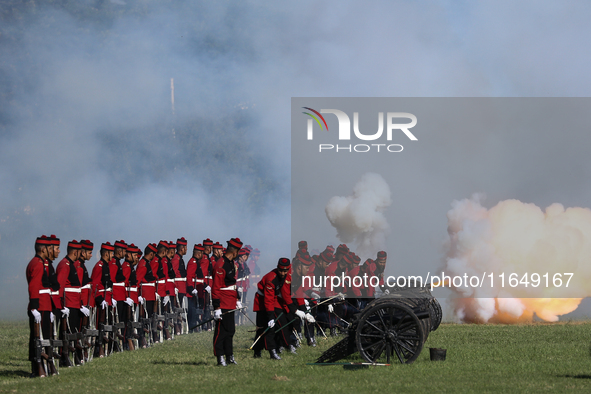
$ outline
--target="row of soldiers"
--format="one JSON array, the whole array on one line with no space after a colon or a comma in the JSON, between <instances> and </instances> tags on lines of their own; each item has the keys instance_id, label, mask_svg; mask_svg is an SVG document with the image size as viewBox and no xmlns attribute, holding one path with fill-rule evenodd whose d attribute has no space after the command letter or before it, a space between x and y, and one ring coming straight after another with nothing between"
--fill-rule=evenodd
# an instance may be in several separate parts
<instances>
[{"instance_id":1,"label":"row of soldiers","mask_svg":"<svg viewBox=\"0 0 591 394\"><path fill-rule=\"evenodd\" d=\"M378 252L376 259L368 259L360 266L361 259L344 244L339 245L336 250L330 244L323 252L310 256L306 241L299 241L298 250L291 262L286 258L280 258L275 269L266 274L257 285L253 309L256 313L256 323L257 329L255 342L252 347L255 359L261 357L263 348L268 351L271 359L281 360L279 354L282 349L289 349L292 353L296 353L296 349L305 338L309 346L316 346L315 332L326 337L325 330L329 331L331 336L337 336L340 330L347 327L354 314L359 312L376 296L376 292L387 293L388 289L384 287L384 273L387 256L385 251ZM332 281L333 277L341 278L348 277L349 281Z\"/></svg>"},{"instance_id":2,"label":"row of soldiers","mask_svg":"<svg viewBox=\"0 0 591 394\"><path fill-rule=\"evenodd\" d=\"M41 236L35 242L35 256L27 266L27 279L29 283L30 355L33 377L57 373L53 361L53 347L60 347L60 365L71 366L69 354L74 352L74 365L80 365L94 356L103 357L115 351L134 348L134 340L142 348L172 337L184 331L211 330L210 321L214 321L213 349L219 365L237 364L233 354L233 337L235 330L235 312L239 311L245 315L242 303L246 300L251 270L255 271L260 252L242 244L238 238L229 239L226 247L207 239L193 247L193 255L186 265L183 258L187 252L187 241L181 237L176 243L163 241L147 245L143 252L133 244L127 245L123 240L100 245L100 258L89 276L85 263L91 259L94 246L89 240L68 242L66 255L54 271L52 262L60 255L60 240L54 236ZM334 286L328 278L344 274L350 277L366 275L377 277L382 287L386 256L385 252L379 252L375 261L369 259L360 267L360 259L343 244L335 250L330 245L321 253L311 256L307 251L307 242L301 241L292 263L286 258L279 259L277 267L262 278L257 285L253 309L256 313L257 338L252 347L256 357L261 357L261 349L266 348L273 359L278 359L282 348L289 348L293 354L305 334L309 346L316 346L315 331L325 334L324 329L329 329L331 335L337 335L339 329L347 325L347 320L374 296L374 286ZM94 339L92 345L80 343L89 332ZM59 320L59 340L54 340ZM320 279L306 282L306 276ZM47 367L43 368L42 358L46 360ZM345 294L353 298L345 302Z\"/></svg>"},{"instance_id":3,"label":"row of soldiers","mask_svg":"<svg viewBox=\"0 0 591 394\"><path fill-rule=\"evenodd\" d=\"M29 294L28 312L30 327L29 357L31 361L33 377L56 373L53 348L57 348L61 366L82 365L93 357L103 357L115 351L128 350L171 339L183 332L193 332L204 328L210 330L209 317L214 312L217 321L222 309L220 305L228 292L242 309L241 301L245 300L250 283L250 272L259 270L256 265L260 252L248 245L244 247L238 238L230 239L226 248L208 239L194 246L192 256L185 265L184 258L187 252L187 240L181 237L175 242L162 241L147 245L143 252L135 245L120 241L103 243L99 250L100 258L90 273L85 264L92 259L94 245L90 240L68 241L66 255L54 270L53 263L60 254L60 239L53 235L38 237L35 243L35 255L26 268ZM227 260L229 255L232 269L226 277L215 279L216 265ZM224 343L224 336L216 335L214 339L214 349Z\"/></svg>"}]
</instances>

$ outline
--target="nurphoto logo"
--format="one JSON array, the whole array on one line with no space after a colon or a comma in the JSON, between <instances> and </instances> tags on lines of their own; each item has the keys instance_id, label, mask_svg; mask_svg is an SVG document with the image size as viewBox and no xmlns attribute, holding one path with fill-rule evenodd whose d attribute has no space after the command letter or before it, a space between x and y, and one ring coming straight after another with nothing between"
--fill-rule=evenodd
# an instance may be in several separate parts
<instances>
[{"instance_id":1,"label":"nurphoto logo","mask_svg":"<svg viewBox=\"0 0 591 394\"><path fill-rule=\"evenodd\" d=\"M309 107L302 107L311 112L302 112L311 118L307 120L307 140L314 140L314 123L316 123L321 130L329 131L328 125L325 118L322 114L334 114L338 122L338 137L339 141L351 141L351 122L349 117L345 112L335 109L321 109L318 111ZM409 130L418 124L416 116L410 113L402 112L387 112L386 117L386 141L392 141L393 133L400 131L412 141L417 141L416 136ZM349 152L357 152L364 153L372 150L394 152L394 153L403 151L403 146L399 144L374 143L370 144L351 144L347 145L331 144L319 144L319 152L328 151L340 152L344 151ZM359 112L353 112L353 133L358 140L367 141L375 141L381 138L384 132L384 112L378 112L378 130L372 134L365 134L360 131L359 126ZM400 123L400 119L407 119L411 122L404 123Z\"/></svg>"}]
</instances>

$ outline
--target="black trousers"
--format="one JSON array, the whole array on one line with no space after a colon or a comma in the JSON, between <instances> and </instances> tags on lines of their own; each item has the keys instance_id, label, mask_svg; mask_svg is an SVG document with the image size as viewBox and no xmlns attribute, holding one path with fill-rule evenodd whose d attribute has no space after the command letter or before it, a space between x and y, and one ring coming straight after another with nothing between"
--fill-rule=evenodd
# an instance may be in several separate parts
<instances>
[{"instance_id":1,"label":"black trousers","mask_svg":"<svg viewBox=\"0 0 591 394\"><path fill-rule=\"evenodd\" d=\"M152 300L153 301L145 301L145 311L147 314L146 318L151 318L154 314L154 309L156 301Z\"/></svg>"},{"instance_id":2,"label":"black trousers","mask_svg":"<svg viewBox=\"0 0 591 394\"><path fill-rule=\"evenodd\" d=\"M228 313L229 309L222 309L222 318L216 321L215 326L213 339L214 355L219 356L225 355L227 357L233 355L233 337L235 333L235 329L234 312Z\"/></svg>"},{"instance_id":3,"label":"black trousers","mask_svg":"<svg viewBox=\"0 0 591 394\"><path fill-rule=\"evenodd\" d=\"M129 337L128 323L130 320L129 315L130 317L130 308L128 304L123 301L118 301L116 306L118 318L118 321L124 323L125 325L123 329L122 328L122 333L127 340Z\"/></svg>"},{"instance_id":4,"label":"black trousers","mask_svg":"<svg viewBox=\"0 0 591 394\"><path fill-rule=\"evenodd\" d=\"M29 323L30 330L29 345L29 361L35 361L35 340L40 338L40 336L35 335L37 322L35 323L34 317L30 311L28 311ZM52 331L51 323L50 318L50 311L38 311L41 315L41 320L39 334L43 333L42 334L44 339L50 339Z\"/></svg>"},{"instance_id":5,"label":"black trousers","mask_svg":"<svg viewBox=\"0 0 591 394\"><path fill-rule=\"evenodd\" d=\"M275 339L275 327L268 329L269 315L267 311L257 311L256 314L256 323L257 329L256 334L256 338L259 338L262 334L262 336L253 347L254 352L260 352L263 348L269 350L276 348Z\"/></svg>"}]
</instances>

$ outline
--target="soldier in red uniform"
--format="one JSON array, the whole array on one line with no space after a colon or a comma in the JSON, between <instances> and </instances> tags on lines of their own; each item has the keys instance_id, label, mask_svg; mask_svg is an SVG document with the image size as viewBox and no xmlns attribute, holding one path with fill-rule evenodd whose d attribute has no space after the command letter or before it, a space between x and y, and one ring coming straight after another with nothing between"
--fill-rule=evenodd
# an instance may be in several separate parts
<instances>
[{"instance_id":1,"label":"soldier in red uniform","mask_svg":"<svg viewBox=\"0 0 591 394\"><path fill-rule=\"evenodd\" d=\"M135 348L132 340L133 334L133 330L130 324L133 321L132 316L134 309L135 303L131 293L131 288L134 288L135 298L137 303L137 286L135 274L133 267L135 264L135 253L140 251L133 244L125 245L124 260L120 265L121 272L123 276L123 281L124 285L123 290L123 300L116 299L118 302L117 306L119 322L125 323L122 336L124 341L123 346L123 350L134 350ZM116 290L119 294L119 286L114 284ZM124 243L122 240L118 242ZM118 248L116 244L116 250ZM132 286L132 281L134 282Z\"/></svg>"},{"instance_id":2,"label":"soldier in red uniform","mask_svg":"<svg viewBox=\"0 0 591 394\"><path fill-rule=\"evenodd\" d=\"M387 253L384 251L380 251L377 253L377 257L374 263L371 267L372 276L378 276L379 284L375 289L380 291L385 294L389 294L389 290L385 287L384 278L384 274L387 261Z\"/></svg>"},{"instance_id":3,"label":"soldier in red uniform","mask_svg":"<svg viewBox=\"0 0 591 394\"><path fill-rule=\"evenodd\" d=\"M203 273L205 277L204 288L205 291L204 296L204 306L203 310L202 319L206 319L210 318L212 311L211 288L213 284L213 263L215 263L215 258L209 256L212 252L213 246L213 242L208 238L203 241L203 245L204 249L203 254L201 261L201 268ZM211 332L211 323L207 323L204 328Z\"/></svg>"},{"instance_id":4,"label":"soldier in red uniform","mask_svg":"<svg viewBox=\"0 0 591 394\"><path fill-rule=\"evenodd\" d=\"M277 267L264 276L257 285L257 292L255 296L253 309L256 313L256 322L257 328L256 337L258 338L263 335L253 347L255 359L261 357L261 351L263 347L269 351L271 359L281 360L276 350L280 344L276 343L276 329L281 325L277 321L286 314L280 301L284 296L289 296L290 290L288 275L291 267L289 258L279 258ZM284 338L280 341L287 346L289 333L283 328L279 338Z\"/></svg>"},{"instance_id":5,"label":"soldier in red uniform","mask_svg":"<svg viewBox=\"0 0 591 394\"><path fill-rule=\"evenodd\" d=\"M82 332L90 327L90 319L94 309L94 301L91 295L91 280L86 265L86 261L88 261L92 258L93 244L90 240L80 240L81 248L79 259L75 262L77 267L81 283L81 304L91 311L89 317L83 314L81 317L81 321L79 331ZM85 338L84 348L82 352L82 360L87 363L88 359L88 349L92 344Z\"/></svg>"},{"instance_id":6,"label":"soldier in red uniform","mask_svg":"<svg viewBox=\"0 0 591 394\"><path fill-rule=\"evenodd\" d=\"M46 372L43 367L41 356L41 350L37 341L42 337L48 340L51 336L51 317L52 313L51 288L49 264L47 262L48 250L51 244L49 238L44 235L37 238L34 247L35 251L35 255L28 264L26 270L26 276L28 284L29 301L27 312L29 319L30 334L29 341L29 359L31 362L32 370L31 377L46 377Z\"/></svg>"},{"instance_id":7,"label":"soldier in red uniform","mask_svg":"<svg viewBox=\"0 0 591 394\"><path fill-rule=\"evenodd\" d=\"M156 273L157 279L157 297L159 311L158 315L169 311L170 301L170 294L167 288L168 272L168 261L167 257L168 249L168 242L161 240L157 247L158 253L152 261L151 264L152 271ZM166 340L170 340L171 336L168 328L168 324L159 325L158 329L163 331Z\"/></svg>"},{"instance_id":8,"label":"soldier in red uniform","mask_svg":"<svg viewBox=\"0 0 591 394\"><path fill-rule=\"evenodd\" d=\"M53 313L58 320L61 319L63 304L59 291L60 287L55 270L53 266L53 262L57 259L60 253L60 239L53 234L49 237L51 246L48 249L47 263L49 264L49 270L51 273L50 277L51 287L51 297L53 305ZM55 332L52 333L52 339L55 336Z\"/></svg>"},{"instance_id":9,"label":"soldier in red uniform","mask_svg":"<svg viewBox=\"0 0 591 394\"><path fill-rule=\"evenodd\" d=\"M114 242L114 253L113 257L109 262L110 277L112 282L112 294L113 318L115 323L123 322L125 324L127 323L125 302L127 298L126 285L127 287L126 278L123 272L121 260L124 258L127 250L127 244L122 240ZM123 329L123 333L118 329L114 328L115 334L120 340L124 340L125 329ZM122 351L123 349L119 347L118 351Z\"/></svg>"},{"instance_id":10,"label":"soldier in red uniform","mask_svg":"<svg viewBox=\"0 0 591 394\"><path fill-rule=\"evenodd\" d=\"M312 260L308 253L302 253L301 257L293 260L293 271L291 281L291 286L292 298L298 309L304 313L304 317L294 323L295 329L297 333L301 332L302 322L304 329L304 333L308 346L316 347L316 342L314 333L315 329L315 319L312 313L311 306L316 302L311 298L312 287L309 281L304 282L302 277L306 276L309 268L312 264Z\"/></svg>"},{"instance_id":11,"label":"soldier in red uniform","mask_svg":"<svg viewBox=\"0 0 591 394\"><path fill-rule=\"evenodd\" d=\"M234 262L243 244L239 238L233 238L227 242L227 248L225 254L220 257L213 267L214 276L212 290L212 300L214 309L215 329L213 341L214 353L220 366L226 366L225 356L229 363L236 364L233 354L233 338L235 330L234 312L229 313L229 311L243 307L238 299L238 293L236 287L236 272Z\"/></svg>"},{"instance_id":12,"label":"soldier in red uniform","mask_svg":"<svg viewBox=\"0 0 591 394\"><path fill-rule=\"evenodd\" d=\"M56 269L58 282L60 283L60 298L63 302L62 317L60 327L60 338L64 343L61 356L60 365L67 367L72 367L69 357L70 342L66 340L66 334L73 334L79 331L81 320L81 315L88 316L90 311L82 304L81 295L81 283L78 271L83 269L76 267L76 262L79 258L81 248L81 244L74 240L67 244L67 255L61 260ZM82 361L79 354L75 353L74 359L76 365L81 365Z\"/></svg>"},{"instance_id":13,"label":"soldier in red uniform","mask_svg":"<svg viewBox=\"0 0 591 394\"><path fill-rule=\"evenodd\" d=\"M188 318L189 332L197 332L200 328L195 328L198 323L198 316L203 315L203 310L205 306L205 283L206 279L202 269L201 262L203 256L204 248L201 244L195 244L193 250L193 254L187 265L186 287L188 303Z\"/></svg>"},{"instance_id":14,"label":"soldier in red uniform","mask_svg":"<svg viewBox=\"0 0 591 394\"><path fill-rule=\"evenodd\" d=\"M104 337L104 333L102 329L102 325L112 322L111 308L112 296L112 284L109 266L109 262L113 258L114 250L114 246L108 242L101 244L100 259L93 268L91 276L92 286L92 292L94 299L94 303L97 309L96 318L96 326L99 330L99 336L96 345L95 352L95 356L102 357L105 355L104 346L109 338Z\"/></svg>"},{"instance_id":15,"label":"soldier in red uniform","mask_svg":"<svg viewBox=\"0 0 591 394\"><path fill-rule=\"evenodd\" d=\"M178 239L177 238L176 248L176 252L172 258L171 265L175 276L174 280L176 297L175 299L177 307L184 308L184 299L186 295L187 275L185 263L183 257L187 252L187 240L183 237ZM182 319L178 319L175 325L176 335L180 335L182 331Z\"/></svg>"},{"instance_id":16,"label":"soldier in red uniform","mask_svg":"<svg viewBox=\"0 0 591 394\"><path fill-rule=\"evenodd\" d=\"M236 283L237 289L239 296L239 301L244 304L247 304L246 297L246 282L250 273L249 269L246 263L249 256L250 251L246 248L241 248L238 257L236 261L236 273L237 279ZM238 324L240 321L240 317L244 315L240 314L236 316L237 322Z\"/></svg>"},{"instance_id":17,"label":"soldier in red uniform","mask_svg":"<svg viewBox=\"0 0 591 394\"><path fill-rule=\"evenodd\" d=\"M153 271L150 262L154 260L157 252L157 248L156 244L148 244L144 250L144 255L139 262L136 271L137 282L139 287L139 295L138 300L142 306L140 310L140 316L143 318L147 318L152 319L156 309L156 287L157 277ZM151 323L150 327L153 331L149 334L153 336L152 341L156 342L157 340L156 336L157 332L155 328L155 323ZM147 347L144 334L140 335L140 347Z\"/></svg>"}]
</instances>

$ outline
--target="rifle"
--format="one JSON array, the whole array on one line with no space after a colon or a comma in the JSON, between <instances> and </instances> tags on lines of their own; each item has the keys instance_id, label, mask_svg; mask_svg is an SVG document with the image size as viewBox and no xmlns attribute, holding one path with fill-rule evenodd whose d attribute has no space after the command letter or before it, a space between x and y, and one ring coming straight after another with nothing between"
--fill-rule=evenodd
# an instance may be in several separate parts
<instances>
[{"instance_id":1,"label":"rifle","mask_svg":"<svg viewBox=\"0 0 591 394\"><path fill-rule=\"evenodd\" d=\"M190 327L190 330L192 330L201 326L214 320L215 318L213 317L200 323L193 327ZM222 313L222 316L230 313L244 309L246 308L244 307L240 308L238 308Z\"/></svg>"},{"instance_id":2,"label":"rifle","mask_svg":"<svg viewBox=\"0 0 591 394\"><path fill-rule=\"evenodd\" d=\"M69 335L67 331L67 327L69 326L68 318L66 315L62 314L60 329L62 340L62 351L61 355L60 366L69 367L73 366L69 357L69 353L71 349L70 344L70 340Z\"/></svg>"},{"instance_id":3,"label":"rifle","mask_svg":"<svg viewBox=\"0 0 591 394\"><path fill-rule=\"evenodd\" d=\"M117 307L113 307L114 313L114 317L115 323L113 324L113 328L114 338L117 338L114 342L113 351L115 347L117 348L116 352L120 352L123 350L123 346L122 341L124 340L124 336L121 334L120 330L126 327L124 323L119 321L118 309Z\"/></svg>"},{"instance_id":4,"label":"rifle","mask_svg":"<svg viewBox=\"0 0 591 394\"><path fill-rule=\"evenodd\" d=\"M37 374L41 377L46 377L46 372L44 368L43 361L43 354L42 345L40 337L40 323L33 322L34 329L35 345L35 357L34 361L36 364L37 370Z\"/></svg>"},{"instance_id":5,"label":"rifle","mask_svg":"<svg viewBox=\"0 0 591 394\"><path fill-rule=\"evenodd\" d=\"M267 327L261 335L259 335L258 339L257 337L254 343L250 346L249 350L252 350L255 345L261 337L265 335L266 333L271 327L267 326ZM274 319L275 321L275 322L282 316L284 312L283 311ZM287 326L287 325L283 327L281 328L283 328Z\"/></svg>"}]
</instances>

